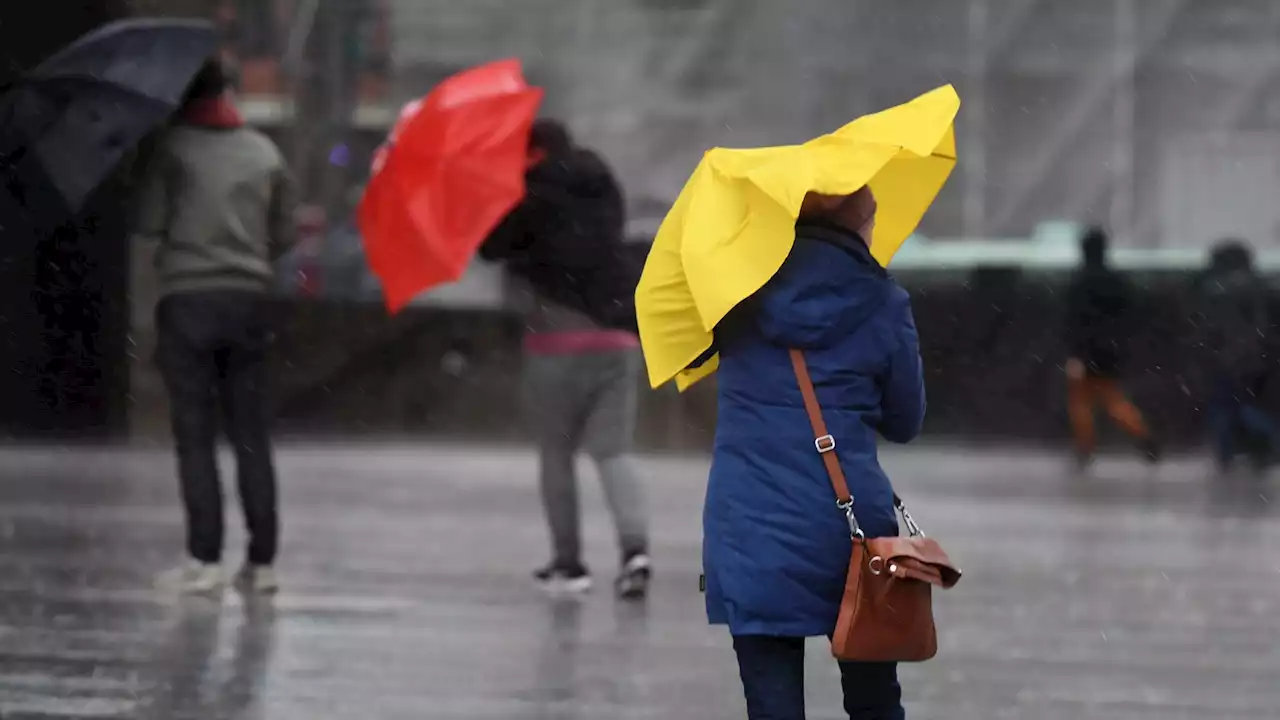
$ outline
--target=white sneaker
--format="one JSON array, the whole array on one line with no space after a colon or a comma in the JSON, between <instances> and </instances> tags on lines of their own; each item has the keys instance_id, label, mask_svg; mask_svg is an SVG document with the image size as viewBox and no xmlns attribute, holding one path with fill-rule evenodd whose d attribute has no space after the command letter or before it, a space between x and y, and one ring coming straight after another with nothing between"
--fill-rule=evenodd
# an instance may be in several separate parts
<instances>
[{"instance_id":1,"label":"white sneaker","mask_svg":"<svg viewBox=\"0 0 1280 720\"><path fill-rule=\"evenodd\" d=\"M205 563L192 559L183 566L162 574L157 584L163 588L173 589L186 593L209 593L221 587L224 581L223 571L219 564Z\"/></svg>"},{"instance_id":2,"label":"white sneaker","mask_svg":"<svg viewBox=\"0 0 1280 720\"><path fill-rule=\"evenodd\" d=\"M245 565L238 573L236 579L237 587L244 592L260 594L271 594L278 591L279 585L275 570L270 566L263 566Z\"/></svg>"},{"instance_id":3,"label":"white sneaker","mask_svg":"<svg viewBox=\"0 0 1280 720\"><path fill-rule=\"evenodd\" d=\"M589 571L581 563L571 566L561 567L553 563L535 571L533 575L536 582L547 592L553 595L580 595L589 592L594 585Z\"/></svg>"},{"instance_id":4,"label":"white sneaker","mask_svg":"<svg viewBox=\"0 0 1280 720\"><path fill-rule=\"evenodd\" d=\"M620 574L616 582L616 589L620 598L635 600L642 599L647 595L649 583L652 575L652 563L648 554L640 553L632 556L624 563Z\"/></svg>"}]
</instances>

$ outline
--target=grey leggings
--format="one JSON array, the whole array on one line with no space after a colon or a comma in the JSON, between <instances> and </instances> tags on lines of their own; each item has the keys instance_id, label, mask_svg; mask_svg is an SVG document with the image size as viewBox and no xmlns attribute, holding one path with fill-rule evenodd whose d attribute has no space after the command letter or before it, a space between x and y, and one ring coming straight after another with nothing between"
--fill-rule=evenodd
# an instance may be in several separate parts
<instances>
[{"instance_id":1,"label":"grey leggings","mask_svg":"<svg viewBox=\"0 0 1280 720\"><path fill-rule=\"evenodd\" d=\"M637 399L637 380L641 359L637 350L558 355L525 355L523 369L524 404L527 421L540 453L540 487L557 565L573 565L581 561L580 513L574 456L584 450L598 467L606 501L613 518L623 558L647 550L647 512L637 471L631 454Z\"/></svg>"}]
</instances>

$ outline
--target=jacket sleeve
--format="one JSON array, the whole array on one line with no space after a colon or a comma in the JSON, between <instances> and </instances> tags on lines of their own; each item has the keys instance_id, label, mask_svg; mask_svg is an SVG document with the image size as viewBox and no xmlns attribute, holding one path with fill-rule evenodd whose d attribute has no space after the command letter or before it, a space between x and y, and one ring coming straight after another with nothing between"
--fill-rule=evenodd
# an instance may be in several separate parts
<instances>
[{"instance_id":1,"label":"jacket sleeve","mask_svg":"<svg viewBox=\"0 0 1280 720\"><path fill-rule=\"evenodd\" d=\"M479 255L487 261L499 262L508 260L527 247L526 230L532 210L530 200L526 198L504 217L484 241L479 250Z\"/></svg>"},{"instance_id":2,"label":"jacket sleeve","mask_svg":"<svg viewBox=\"0 0 1280 720\"><path fill-rule=\"evenodd\" d=\"M620 183L610 168L601 160L601 164L603 168L601 201L602 227L607 229L608 234L622 240L626 240L626 199Z\"/></svg>"},{"instance_id":3,"label":"jacket sleeve","mask_svg":"<svg viewBox=\"0 0 1280 720\"><path fill-rule=\"evenodd\" d=\"M268 212L269 256L273 262L288 253L297 242L297 225L295 215L298 201L296 187L288 170L282 166L276 173L273 180Z\"/></svg>"},{"instance_id":4,"label":"jacket sleeve","mask_svg":"<svg viewBox=\"0 0 1280 720\"><path fill-rule=\"evenodd\" d=\"M885 439L894 443L908 443L919 434L925 414L926 405L922 361L920 356L918 335L909 302L904 299L901 304L896 336L896 347L890 354L887 369L881 379L881 419L878 430Z\"/></svg>"}]
</instances>

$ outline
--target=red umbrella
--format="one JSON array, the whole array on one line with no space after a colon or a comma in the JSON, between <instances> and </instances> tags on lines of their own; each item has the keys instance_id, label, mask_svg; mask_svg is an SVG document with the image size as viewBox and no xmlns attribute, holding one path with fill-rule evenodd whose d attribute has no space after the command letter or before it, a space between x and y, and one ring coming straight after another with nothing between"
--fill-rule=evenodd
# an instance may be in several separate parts
<instances>
[{"instance_id":1,"label":"red umbrella","mask_svg":"<svg viewBox=\"0 0 1280 720\"><path fill-rule=\"evenodd\" d=\"M447 79L423 99L406 106L388 140L375 156L373 173L359 207L358 218L370 267L381 281L388 310L395 314L425 289L460 279L481 243L524 196L528 136L544 93L526 84L518 60L509 59L473 68Z\"/></svg>"}]
</instances>

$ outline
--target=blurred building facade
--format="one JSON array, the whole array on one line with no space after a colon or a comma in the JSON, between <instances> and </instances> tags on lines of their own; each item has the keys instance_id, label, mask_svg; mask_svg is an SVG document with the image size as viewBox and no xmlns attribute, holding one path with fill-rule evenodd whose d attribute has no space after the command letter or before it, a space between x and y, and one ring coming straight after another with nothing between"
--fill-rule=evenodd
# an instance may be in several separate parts
<instances>
[{"instance_id":1,"label":"blurred building facade","mask_svg":"<svg viewBox=\"0 0 1280 720\"><path fill-rule=\"evenodd\" d=\"M1276 0L894 0L624 0L221 0L216 9L227 30L229 48L243 56L245 87L257 120L306 137L318 159L340 143L353 143L352 165L318 194L337 204L342 185L359 182L371 141L401 104L456 69L504 56L522 57L532 78L549 89L547 111L564 117L611 159L625 181L639 228L654 226L705 149L715 145L742 146L796 142L837 127L856 115L904 100L943 83L955 83L964 101L960 122L961 167L921 229L931 237L1026 237L1046 219L1105 221L1125 245L1197 247L1224 233L1239 234L1262 246L1280 245L1280 205L1270 198L1280 178L1280 8ZM294 123L285 56L299 35L309 36L298 78L312 93L307 123Z\"/></svg>"},{"instance_id":2,"label":"blurred building facade","mask_svg":"<svg viewBox=\"0 0 1280 720\"><path fill-rule=\"evenodd\" d=\"M1047 274L1068 264L1074 233L1064 222L1105 222L1140 269L1148 251L1185 249L1173 271L1198 263L1208 243L1229 233L1280 251L1280 91L1280 1L1254 0L608 0L136 0L151 12L193 14L216 19L225 32L225 53L239 62L244 109L288 152L311 206L305 216L309 238L284 270L292 288L333 302L295 303L281 355L282 419L299 430L518 433L512 421L518 324L503 313L500 275L479 263L462 283L432 294L425 307L387 319L363 261L350 213L374 151L402 104L463 67L506 56L520 56L532 81L548 89L546 112L560 116L607 156L625 183L636 235L651 234L705 149L798 142L947 82L956 84L964 103L958 123L961 163L920 230L932 240L898 267L916 295L931 375L931 432L1050 438L1062 433L1054 286L1040 275L982 290L980 279L910 277L945 246L964 249L945 260L1027 267L991 246L1018 247ZM1195 420L1170 359L1180 355L1180 278L1151 283L1150 307L1161 309L1139 343L1153 352L1137 394L1152 406L1176 408L1181 437L1191 437ZM646 393L641 430L650 445L702 447L715 421L709 387L687 396ZM146 363L136 363L132 383L135 435L150 437L163 431L162 394ZM141 271L132 283L136 357L149 356L149 308ZM994 240L976 252L973 238Z\"/></svg>"}]
</instances>

